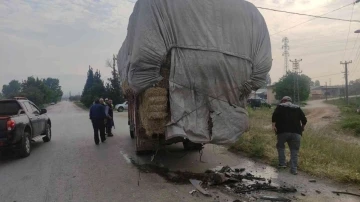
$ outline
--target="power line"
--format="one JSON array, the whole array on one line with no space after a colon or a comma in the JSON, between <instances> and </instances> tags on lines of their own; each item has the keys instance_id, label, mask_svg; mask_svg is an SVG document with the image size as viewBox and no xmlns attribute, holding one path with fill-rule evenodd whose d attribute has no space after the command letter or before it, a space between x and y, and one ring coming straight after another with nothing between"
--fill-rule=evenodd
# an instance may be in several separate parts
<instances>
[{"instance_id":1,"label":"power line","mask_svg":"<svg viewBox=\"0 0 360 202\"><path fill-rule=\"evenodd\" d=\"M285 29L270 35L271 36L275 35L280 33L294 28L309 22L318 18L323 18L323 16L328 14L334 12L351 5L354 4L354 3L349 3L351 4L348 4L336 9L320 15L318 16L313 15L301 14L302 15L303 15L314 17L308 20L291 27ZM288 11L282 11L273 9L269 9L261 7L257 7L257 8L262 9L269 10L277 12L285 12L285 13ZM300 13L290 12L289 13L297 15L298 13L300 16ZM355 2L356 3L359 3L357 2L359 1Z\"/></svg>"},{"instance_id":2,"label":"power line","mask_svg":"<svg viewBox=\"0 0 360 202\"><path fill-rule=\"evenodd\" d=\"M351 22L349 24L348 34L347 37L346 44L344 52L343 59L345 58L347 50L348 41L351 27ZM353 18L353 15L355 6L355 2L352 9L351 17L351 21Z\"/></svg>"},{"instance_id":3,"label":"power line","mask_svg":"<svg viewBox=\"0 0 360 202\"><path fill-rule=\"evenodd\" d=\"M344 74L342 73L336 73L332 74L326 75L315 77L311 77L311 79L320 78L326 77L330 76Z\"/></svg>"},{"instance_id":4,"label":"power line","mask_svg":"<svg viewBox=\"0 0 360 202\"><path fill-rule=\"evenodd\" d=\"M280 10L268 8L260 7L256 7L260 9L273 11L278 12L287 13L291 14L304 16L316 18L321 18L323 19L334 20L348 22L355 22L360 23L360 21L358 20L352 20L352 19L350 20L337 18L327 17L322 16L326 14L324 14L319 16L307 14L302 13L292 12ZM351 4L353 4L352 2Z\"/></svg>"}]
</instances>

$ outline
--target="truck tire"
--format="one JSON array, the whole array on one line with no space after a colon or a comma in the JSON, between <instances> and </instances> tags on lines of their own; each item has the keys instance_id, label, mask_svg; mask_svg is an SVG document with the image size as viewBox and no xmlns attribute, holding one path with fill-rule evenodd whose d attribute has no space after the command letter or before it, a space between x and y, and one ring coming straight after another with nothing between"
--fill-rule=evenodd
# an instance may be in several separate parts
<instances>
[{"instance_id":1,"label":"truck tire","mask_svg":"<svg viewBox=\"0 0 360 202\"><path fill-rule=\"evenodd\" d=\"M19 152L19 156L23 158L28 157L30 155L31 151L31 146L30 133L28 132L24 132L24 134L21 141L21 147Z\"/></svg>"},{"instance_id":2,"label":"truck tire","mask_svg":"<svg viewBox=\"0 0 360 202\"><path fill-rule=\"evenodd\" d=\"M191 140L186 139L183 143L183 145L184 149L190 151L194 151L201 150L203 147L203 145L199 143L195 143L190 141Z\"/></svg>"},{"instance_id":3,"label":"truck tire","mask_svg":"<svg viewBox=\"0 0 360 202\"><path fill-rule=\"evenodd\" d=\"M44 142L49 142L51 139L51 134L52 136L51 131L51 127L49 123L47 123L45 137L42 138Z\"/></svg>"}]
</instances>

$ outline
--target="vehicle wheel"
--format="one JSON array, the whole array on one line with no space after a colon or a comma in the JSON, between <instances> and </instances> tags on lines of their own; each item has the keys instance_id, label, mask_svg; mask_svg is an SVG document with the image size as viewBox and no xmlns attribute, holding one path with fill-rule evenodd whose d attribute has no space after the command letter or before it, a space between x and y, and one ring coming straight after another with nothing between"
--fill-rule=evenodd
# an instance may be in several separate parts
<instances>
[{"instance_id":1,"label":"vehicle wheel","mask_svg":"<svg viewBox=\"0 0 360 202\"><path fill-rule=\"evenodd\" d=\"M49 142L51 139L51 127L49 123L48 123L46 127L47 127L46 130L46 135L47 136L43 137L43 141L45 142Z\"/></svg>"},{"instance_id":2,"label":"vehicle wheel","mask_svg":"<svg viewBox=\"0 0 360 202\"><path fill-rule=\"evenodd\" d=\"M123 107L119 107L117 111L119 112L123 112L124 110L124 108Z\"/></svg>"},{"instance_id":3,"label":"vehicle wheel","mask_svg":"<svg viewBox=\"0 0 360 202\"><path fill-rule=\"evenodd\" d=\"M203 147L203 145L199 143L195 143L190 141L191 140L186 139L183 143L184 149L187 150L201 150Z\"/></svg>"},{"instance_id":4,"label":"vehicle wheel","mask_svg":"<svg viewBox=\"0 0 360 202\"><path fill-rule=\"evenodd\" d=\"M130 133L131 139L132 139L136 138L134 136L134 130L131 130L130 128Z\"/></svg>"},{"instance_id":5,"label":"vehicle wheel","mask_svg":"<svg viewBox=\"0 0 360 202\"><path fill-rule=\"evenodd\" d=\"M19 152L20 157L24 158L29 156L31 152L31 146L30 133L28 132L24 132L24 133L21 144L20 153Z\"/></svg>"}]
</instances>

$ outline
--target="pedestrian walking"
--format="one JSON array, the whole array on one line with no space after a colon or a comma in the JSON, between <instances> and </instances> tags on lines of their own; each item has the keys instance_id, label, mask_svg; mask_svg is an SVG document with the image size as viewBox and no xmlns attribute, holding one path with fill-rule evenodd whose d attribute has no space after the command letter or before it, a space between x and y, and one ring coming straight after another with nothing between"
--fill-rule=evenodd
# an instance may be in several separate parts
<instances>
[{"instance_id":1,"label":"pedestrian walking","mask_svg":"<svg viewBox=\"0 0 360 202\"><path fill-rule=\"evenodd\" d=\"M290 172L295 175L297 174L298 160L298 155L300 147L301 136L307 122L307 118L299 106L293 104L291 99L288 95L282 98L281 103L277 107L274 112L272 116L272 125L273 129L277 135L277 145L276 145L278 152L279 168L286 168L285 143L287 143L290 149L291 156L290 163Z\"/></svg>"},{"instance_id":2,"label":"pedestrian walking","mask_svg":"<svg viewBox=\"0 0 360 202\"><path fill-rule=\"evenodd\" d=\"M100 133L100 137L102 142L105 142L106 138L104 129L105 131L104 121L106 117L105 111L105 107L101 104L99 99L96 99L93 105L91 106L89 115L92 122L93 127L94 131L94 140L96 145L100 144L99 143L99 131Z\"/></svg>"},{"instance_id":3,"label":"pedestrian walking","mask_svg":"<svg viewBox=\"0 0 360 202\"><path fill-rule=\"evenodd\" d=\"M113 115L112 100L108 99L107 103L106 101L105 112L107 118L106 121L106 134L110 137L114 136L113 135L111 131L113 126L114 126L113 121Z\"/></svg>"}]
</instances>

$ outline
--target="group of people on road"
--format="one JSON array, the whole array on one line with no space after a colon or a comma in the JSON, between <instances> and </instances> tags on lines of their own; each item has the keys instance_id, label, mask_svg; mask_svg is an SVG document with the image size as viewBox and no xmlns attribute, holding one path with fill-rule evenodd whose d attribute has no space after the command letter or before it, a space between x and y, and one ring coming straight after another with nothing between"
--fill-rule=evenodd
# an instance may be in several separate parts
<instances>
[{"instance_id":1,"label":"group of people on road","mask_svg":"<svg viewBox=\"0 0 360 202\"><path fill-rule=\"evenodd\" d=\"M287 166L285 154L285 143L287 143L290 149L290 170L292 174L297 174L298 158L301 137L305 127L307 120L305 115L299 106L292 103L292 99L288 96L284 96L272 115L272 127L277 136L277 146L279 164L279 168L286 168ZM101 99L96 99L90 109L90 119L91 119L94 131L94 136L95 144L99 145L99 131L101 142L105 142L106 136L111 137L113 136L112 131L112 127L114 127L113 114L113 107L112 100L99 98Z\"/></svg>"},{"instance_id":2,"label":"group of people on road","mask_svg":"<svg viewBox=\"0 0 360 202\"><path fill-rule=\"evenodd\" d=\"M107 98L105 100L102 98L96 98L94 102L90 109L89 118L91 119L94 131L94 140L96 145L98 145L100 141L101 139L101 143L106 141L106 136L111 137L113 136L112 131L112 127L114 127L113 112L113 107L112 100ZM99 139L99 132L100 134L100 140Z\"/></svg>"}]
</instances>

